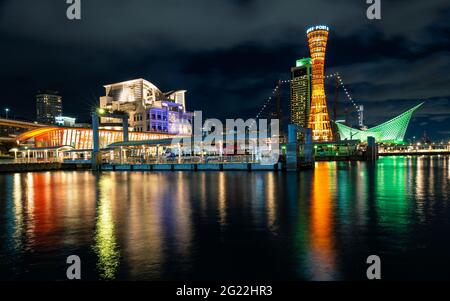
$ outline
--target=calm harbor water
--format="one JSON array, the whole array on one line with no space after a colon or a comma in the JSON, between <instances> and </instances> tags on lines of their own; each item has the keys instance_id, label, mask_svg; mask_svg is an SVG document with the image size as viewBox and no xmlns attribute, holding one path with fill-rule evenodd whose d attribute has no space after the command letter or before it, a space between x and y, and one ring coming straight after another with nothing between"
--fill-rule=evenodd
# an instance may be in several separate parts
<instances>
[{"instance_id":1,"label":"calm harbor water","mask_svg":"<svg viewBox=\"0 0 450 301\"><path fill-rule=\"evenodd\" d=\"M66 276L66 257L75 254L82 259L82 279L157 280L219 280L223 279L300 280L332 280L365 279L367 257L372 254L379 255L382 261L382 275L384 279L450 279L450 157L386 157L373 164L361 162L317 163L315 170L292 174L268 172L113 172L96 175L90 172L49 172L0 175L0 279L64 280Z\"/></svg>"}]
</instances>

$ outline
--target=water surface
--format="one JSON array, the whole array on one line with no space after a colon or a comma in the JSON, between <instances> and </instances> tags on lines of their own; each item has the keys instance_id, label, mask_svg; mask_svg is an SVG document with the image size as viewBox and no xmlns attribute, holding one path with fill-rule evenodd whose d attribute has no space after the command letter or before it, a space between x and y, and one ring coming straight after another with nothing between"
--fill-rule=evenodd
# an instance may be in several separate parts
<instances>
[{"instance_id":1,"label":"water surface","mask_svg":"<svg viewBox=\"0 0 450 301\"><path fill-rule=\"evenodd\" d=\"M107 172L96 175L89 171L0 174L0 279L15 279L60 280L66 277L66 257L75 254L82 259L82 279L157 280L220 280L224 279L327 280L364 279L367 267L366 258L373 254L381 256L383 279L450 279L450 211L449 200L450 178L450 157L386 157L373 164L362 162L316 163L316 170L297 173L255 172Z\"/></svg>"}]
</instances>

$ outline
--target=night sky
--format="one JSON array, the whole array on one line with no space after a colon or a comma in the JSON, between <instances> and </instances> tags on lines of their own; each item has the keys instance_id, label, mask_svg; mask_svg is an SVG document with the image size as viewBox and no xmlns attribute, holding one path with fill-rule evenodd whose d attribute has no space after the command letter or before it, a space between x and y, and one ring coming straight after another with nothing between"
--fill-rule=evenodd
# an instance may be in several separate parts
<instances>
[{"instance_id":1,"label":"night sky","mask_svg":"<svg viewBox=\"0 0 450 301\"><path fill-rule=\"evenodd\" d=\"M141 77L150 81L164 91L179 89L188 89L187 102L188 110L202 110L208 118L249 118L255 116L279 79L290 79L290 69L298 58L309 56L305 31L309 25L324 24L331 28L327 54L326 75L339 71L355 101L366 106L366 123L372 125L392 118L422 101L427 103L416 113L406 137L422 136L425 130L433 139L450 138L450 0L382 0L382 20L367 20L366 15L366 0L275 0L82 0L82 21L69 21L66 17L66 0L0 0L0 74L2 90L1 101L2 107L9 107L13 116L31 119L35 118L35 92L40 89L57 89L63 96L64 115L77 117L81 121L88 120L90 110L104 93L103 85ZM339 100L340 118L348 102L341 92ZM332 82L327 82L329 89L329 104L333 98ZM288 103L288 86L283 100Z\"/></svg>"}]
</instances>

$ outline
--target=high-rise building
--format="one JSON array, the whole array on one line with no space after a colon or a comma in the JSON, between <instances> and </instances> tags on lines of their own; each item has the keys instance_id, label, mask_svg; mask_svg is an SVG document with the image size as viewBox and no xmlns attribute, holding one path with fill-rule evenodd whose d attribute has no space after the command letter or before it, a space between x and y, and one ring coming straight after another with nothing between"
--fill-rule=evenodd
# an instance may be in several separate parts
<instances>
[{"instance_id":1,"label":"high-rise building","mask_svg":"<svg viewBox=\"0 0 450 301\"><path fill-rule=\"evenodd\" d=\"M140 132L148 132L189 135L192 133L192 124L193 113L186 112L185 101L185 90L172 91L164 93L149 81L142 79L127 81L104 86L106 90L106 95L100 98L100 107L109 111L121 111L129 113L129 124L133 131ZM117 122L112 118L101 118L102 123L111 124Z\"/></svg>"},{"instance_id":2,"label":"high-rise building","mask_svg":"<svg viewBox=\"0 0 450 301\"><path fill-rule=\"evenodd\" d=\"M310 111L311 97L311 91L312 89L311 84L312 60L309 58L304 58L296 61L296 66L291 69L292 76L291 87L291 102L290 106L291 112L290 117L291 123L303 128L308 128ZM297 139L302 140L305 136L299 131Z\"/></svg>"},{"instance_id":3,"label":"high-rise building","mask_svg":"<svg viewBox=\"0 0 450 301\"><path fill-rule=\"evenodd\" d=\"M57 91L39 91L36 97L36 107L37 117L36 119L38 123L47 124L55 124L55 118L62 115L62 98Z\"/></svg>"},{"instance_id":4,"label":"high-rise building","mask_svg":"<svg viewBox=\"0 0 450 301\"><path fill-rule=\"evenodd\" d=\"M309 45L312 62L312 93L310 114L309 121L309 126L312 130L313 141L329 141L333 140L333 136L327 107L324 83L324 73L325 57L329 31L329 27L320 25L312 27L307 30L308 43Z\"/></svg>"}]
</instances>

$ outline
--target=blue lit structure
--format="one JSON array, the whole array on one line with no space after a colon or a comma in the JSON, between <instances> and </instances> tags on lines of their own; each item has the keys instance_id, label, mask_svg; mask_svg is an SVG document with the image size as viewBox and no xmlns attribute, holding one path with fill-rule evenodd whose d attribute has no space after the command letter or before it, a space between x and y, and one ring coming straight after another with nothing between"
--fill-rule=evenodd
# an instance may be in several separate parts
<instances>
[{"instance_id":1,"label":"blue lit structure","mask_svg":"<svg viewBox=\"0 0 450 301\"><path fill-rule=\"evenodd\" d=\"M177 103L168 101L162 101L161 108L155 107L149 109L148 118L146 119L150 120L148 131L155 132L163 132L171 134L186 134L191 132L191 128L193 113L189 112L185 112L183 106Z\"/></svg>"}]
</instances>

